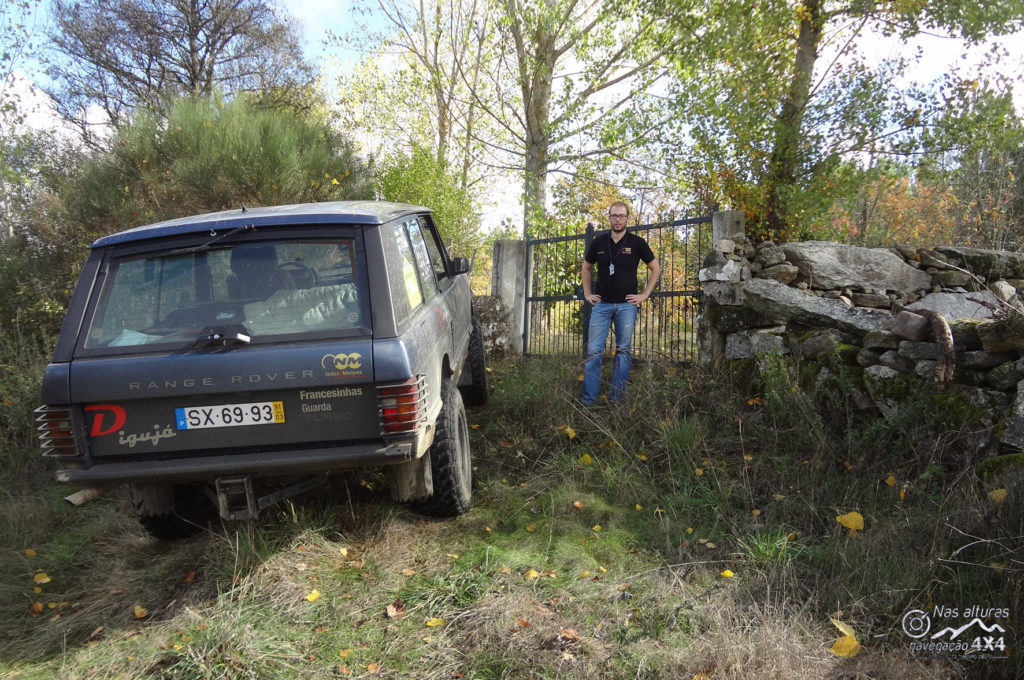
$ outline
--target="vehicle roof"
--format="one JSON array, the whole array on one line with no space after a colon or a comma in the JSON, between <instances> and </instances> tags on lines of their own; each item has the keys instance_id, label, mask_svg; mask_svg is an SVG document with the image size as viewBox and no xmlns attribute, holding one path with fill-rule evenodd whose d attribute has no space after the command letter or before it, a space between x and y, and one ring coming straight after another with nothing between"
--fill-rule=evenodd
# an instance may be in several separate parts
<instances>
[{"instance_id":1,"label":"vehicle roof","mask_svg":"<svg viewBox=\"0 0 1024 680\"><path fill-rule=\"evenodd\" d=\"M349 225L380 225L407 214L431 212L428 208L408 204L378 201L335 201L266 207L244 208L174 219L138 227L99 238L88 247L93 248L178 235L226 230L251 225L256 228L333 223L343 223Z\"/></svg>"}]
</instances>

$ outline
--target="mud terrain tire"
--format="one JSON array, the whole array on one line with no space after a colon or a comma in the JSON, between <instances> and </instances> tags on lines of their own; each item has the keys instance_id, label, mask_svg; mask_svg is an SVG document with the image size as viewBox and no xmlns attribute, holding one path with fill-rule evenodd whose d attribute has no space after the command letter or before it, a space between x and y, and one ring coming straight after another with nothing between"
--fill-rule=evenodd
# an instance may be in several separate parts
<instances>
[{"instance_id":1,"label":"mud terrain tire","mask_svg":"<svg viewBox=\"0 0 1024 680\"><path fill-rule=\"evenodd\" d=\"M460 387L465 404L471 406L482 406L488 401L488 391L486 367L486 357L482 329L478 321L473 319L468 348L468 355L464 369L469 371L471 383Z\"/></svg>"},{"instance_id":2,"label":"mud terrain tire","mask_svg":"<svg viewBox=\"0 0 1024 680\"><path fill-rule=\"evenodd\" d=\"M445 379L441 386L442 408L438 417L434 440L429 451L433 489L433 495L421 504L425 513L438 517L453 517L463 514L468 509L471 499L472 473L467 418L461 393L451 380Z\"/></svg>"}]
</instances>

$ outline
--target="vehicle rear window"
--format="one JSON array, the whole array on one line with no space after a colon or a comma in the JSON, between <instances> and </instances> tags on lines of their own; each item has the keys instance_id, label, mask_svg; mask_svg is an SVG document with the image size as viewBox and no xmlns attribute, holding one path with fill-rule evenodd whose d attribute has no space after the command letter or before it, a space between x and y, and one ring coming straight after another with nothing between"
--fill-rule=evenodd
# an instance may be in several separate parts
<instances>
[{"instance_id":1,"label":"vehicle rear window","mask_svg":"<svg viewBox=\"0 0 1024 680\"><path fill-rule=\"evenodd\" d=\"M243 333L255 341L284 336L361 329L366 322L366 300L362 299L353 265L356 253L354 239L252 241L231 246L112 259L90 321L84 348L89 349L165 344L186 345L211 332Z\"/></svg>"}]
</instances>

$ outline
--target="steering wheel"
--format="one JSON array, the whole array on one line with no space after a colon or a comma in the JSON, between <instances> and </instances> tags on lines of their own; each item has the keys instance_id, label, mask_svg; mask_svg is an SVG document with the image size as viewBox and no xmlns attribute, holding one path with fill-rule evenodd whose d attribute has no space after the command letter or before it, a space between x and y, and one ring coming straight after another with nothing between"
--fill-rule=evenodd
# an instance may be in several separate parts
<instances>
[{"instance_id":1,"label":"steering wheel","mask_svg":"<svg viewBox=\"0 0 1024 680\"><path fill-rule=\"evenodd\" d=\"M287 261L278 265L277 270L280 281L281 287L285 288L302 289L310 288L316 285L318 276L315 271L311 268L297 261Z\"/></svg>"}]
</instances>

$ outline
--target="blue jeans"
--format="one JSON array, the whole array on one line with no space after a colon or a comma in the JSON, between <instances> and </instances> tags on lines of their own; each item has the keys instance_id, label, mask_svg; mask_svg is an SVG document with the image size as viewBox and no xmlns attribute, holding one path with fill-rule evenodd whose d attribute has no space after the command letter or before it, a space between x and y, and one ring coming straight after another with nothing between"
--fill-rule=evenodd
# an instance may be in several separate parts
<instances>
[{"instance_id":1,"label":"blue jeans","mask_svg":"<svg viewBox=\"0 0 1024 680\"><path fill-rule=\"evenodd\" d=\"M590 319L588 341L581 398L582 403L590 404L596 401L600 387L603 351L610 328L614 325L616 351L614 356L609 401L614 402L623 397L631 366L631 342L638 310L637 306L627 302L617 303L599 302L593 306Z\"/></svg>"}]
</instances>

